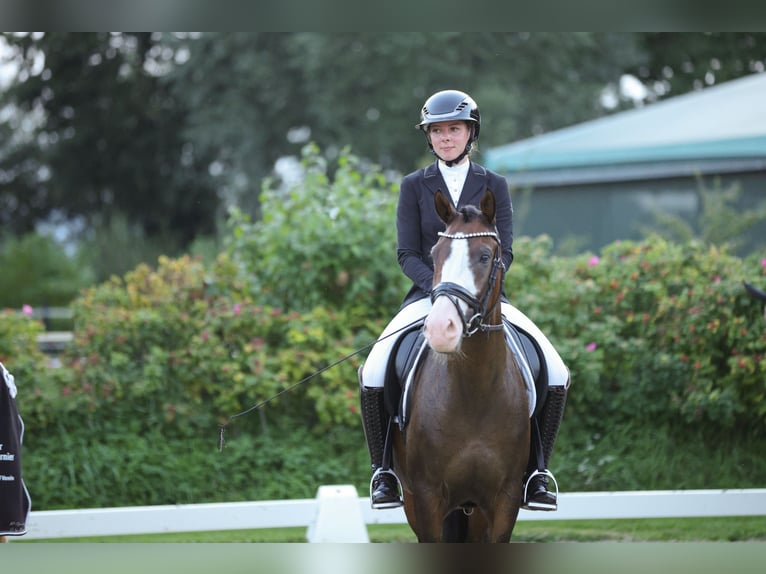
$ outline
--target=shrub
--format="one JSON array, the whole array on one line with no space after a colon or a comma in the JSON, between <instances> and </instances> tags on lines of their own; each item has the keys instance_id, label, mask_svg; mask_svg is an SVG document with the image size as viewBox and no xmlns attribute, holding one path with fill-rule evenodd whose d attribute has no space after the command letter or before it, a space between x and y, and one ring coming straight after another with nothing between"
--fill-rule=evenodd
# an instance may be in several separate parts
<instances>
[{"instance_id":1,"label":"shrub","mask_svg":"<svg viewBox=\"0 0 766 574\"><path fill-rule=\"evenodd\" d=\"M763 379L766 374L766 335L758 303L746 296L741 280L766 273L754 257L745 262L723 250L693 242L675 245L655 236L642 242L618 242L606 247L600 255L587 254L569 259L550 256L548 239L519 241L516 260L507 279L516 304L548 334L570 368L573 384L566 413L591 429L604 430L615 420L631 419L718 425L723 429L765 428Z\"/></svg>"},{"instance_id":2,"label":"shrub","mask_svg":"<svg viewBox=\"0 0 766 574\"><path fill-rule=\"evenodd\" d=\"M235 298L236 289L225 293L215 272L232 273L224 255L210 273L200 262L186 257L175 260L161 257L156 271L143 264L122 279L116 277L97 287L88 289L74 305L76 335L63 358L65 366L54 373L63 403L73 425L84 421L103 432L128 430L136 434L158 429L169 436L182 437L210 435L232 415L269 399L268 414L302 420L307 427L318 431L336 425L354 426L358 424L355 369L360 365L358 357L271 401L277 395L373 338L368 321L349 312L337 312L319 307L302 315L256 304L247 298ZM262 427L266 414L257 419Z\"/></svg>"},{"instance_id":3,"label":"shrub","mask_svg":"<svg viewBox=\"0 0 766 574\"><path fill-rule=\"evenodd\" d=\"M341 152L332 179L328 173L330 169L313 144L303 149L304 179L286 189L276 189L266 182L261 195L262 220L253 222L242 212L233 209L229 223L231 232L227 246L229 254L242 265L250 281L252 298L264 304L292 311L306 311L319 305L336 309L362 307L370 318L391 317L400 304L407 284L396 262L396 230L395 226L396 190L376 166L362 167L361 162L346 149Z\"/></svg>"},{"instance_id":4,"label":"shrub","mask_svg":"<svg viewBox=\"0 0 766 574\"><path fill-rule=\"evenodd\" d=\"M4 238L0 247L0 267L3 271L0 275L0 306L12 308L21 308L25 303L34 306L67 306L78 294L80 289L88 283L90 276L87 269L79 267L76 261L68 256L63 248L51 238L32 233L19 238Z\"/></svg>"},{"instance_id":5,"label":"shrub","mask_svg":"<svg viewBox=\"0 0 766 574\"><path fill-rule=\"evenodd\" d=\"M2 309L0 313L0 360L13 375L26 385L32 386L38 375L47 361L45 355L39 350L37 338L44 330L43 324L29 315L12 309Z\"/></svg>"}]
</instances>

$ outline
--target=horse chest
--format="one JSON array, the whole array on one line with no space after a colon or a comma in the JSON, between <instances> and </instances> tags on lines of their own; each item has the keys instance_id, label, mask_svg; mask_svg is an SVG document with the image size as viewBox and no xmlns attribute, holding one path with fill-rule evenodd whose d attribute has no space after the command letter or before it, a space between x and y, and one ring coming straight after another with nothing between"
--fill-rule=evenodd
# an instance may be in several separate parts
<instances>
[{"instance_id":1,"label":"horse chest","mask_svg":"<svg viewBox=\"0 0 766 574\"><path fill-rule=\"evenodd\" d=\"M463 386L450 385L447 380L432 385L416 394L413 403L413 411L409 424L408 435L413 440L421 440L437 447L441 443L461 444L481 440L501 434L510 435L519 424L519 418L527 419L526 397L501 381L496 381L489 384L485 381L475 381L475 385Z\"/></svg>"}]
</instances>

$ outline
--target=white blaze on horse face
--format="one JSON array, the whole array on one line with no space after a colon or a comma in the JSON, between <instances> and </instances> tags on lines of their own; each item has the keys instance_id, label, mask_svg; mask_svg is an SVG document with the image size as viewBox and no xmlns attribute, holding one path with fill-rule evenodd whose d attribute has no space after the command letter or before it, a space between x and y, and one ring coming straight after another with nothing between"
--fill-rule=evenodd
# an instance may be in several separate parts
<instances>
[{"instance_id":1,"label":"white blaze on horse face","mask_svg":"<svg viewBox=\"0 0 766 574\"><path fill-rule=\"evenodd\" d=\"M439 353L452 353L459 350L463 332L463 326L461 318L452 301L445 296L437 297L429 314L426 319L424 333L430 347ZM470 267L469 248L469 241L457 239L450 242L450 251L442 267L441 276L441 281L458 284L474 295L478 294L473 272ZM458 303L464 316L470 312L465 303L459 299Z\"/></svg>"}]
</instances>

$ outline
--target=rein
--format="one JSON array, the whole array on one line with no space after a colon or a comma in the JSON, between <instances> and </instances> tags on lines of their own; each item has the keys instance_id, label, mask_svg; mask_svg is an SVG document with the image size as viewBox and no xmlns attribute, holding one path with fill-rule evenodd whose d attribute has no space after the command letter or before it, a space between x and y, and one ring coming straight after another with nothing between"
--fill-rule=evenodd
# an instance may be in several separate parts
<instances>
[{"instance_id":1,"label":"rein","mask_svg":"<svg viewBox=\"0 0 766 574\"><path fill-rule=\"evenodd\" d=\"M481 300L460 285L450 282L441 282L432 290L431 299L433 303L439 296L445 296L454 304L463 324L463 338L469 337L480 330L484 332L502 330L504 324L488 324L484 322L489 310L489 302L493 286L496 280L499 269L506 270L502 260L500 238L496 232L489 232L459 233L451 234L439 231L438 236L454 240L459 239L468 239L480 237L491 237L496 241L497 245L492 266L488 280L488 286ZM470 308L474 310L474 315L467 319L459 304L460 299Z\"/></svg>"},{"instance_id":2,"label":"rein","mask_svg":"<svg viewBox=\"0 0 766 574\"><path fill-rule=\"evenodd\" d=\"M229 417L225 423L219 424L218 447L219 452L222 451L225 443L224 434L226 427L237 418L250 413L264 406L273 400L323 373L331 368L336 366L362 352L370 348L378 342L384 340L416 325L422 321L422 319L418 319L405 326L375 340L350 353L330 364L323 367L265 400L253 405L245 410Z\"/></svg>"}]
</instances>

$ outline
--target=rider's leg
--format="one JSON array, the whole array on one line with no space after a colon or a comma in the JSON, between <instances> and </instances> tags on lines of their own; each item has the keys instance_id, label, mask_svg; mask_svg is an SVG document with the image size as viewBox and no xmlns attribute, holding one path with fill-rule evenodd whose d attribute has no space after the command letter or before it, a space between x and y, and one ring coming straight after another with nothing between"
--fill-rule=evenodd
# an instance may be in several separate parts
<instances>
[{"instance_id":1,"label":"rider's leg","mask_svg":"<svg viewBox=\"0 0 766 574\"><path fill-rule=\"evenodd\" d=\"M384 467L383 459L389 419L385 411L383 387L365 387L362 383L362 367L359 372L361 412L365 436L370 454L371 466L374 472L371 482L370 489L371 504L373 508L391 508L401 506L402 504L397 477L389 469Z\"/></svg>"},{"instance_id":2,"label":"rider's leg","mask_svg":"<svg viewBox=\"0 0 766 574\"><path fill-rule=\"evenodd\" d=\"M533 426L532 441L530 448L530 459L527 474L527 483L524 490L525 496L522 507L529 510L556 510L558 487L554 477L548 466L563 415L568 387L568 385L549 386L545 401L539 414L531 421ZM554 481L554 489L550 488L550 480Z\"/></svg>"},{"instance_id":3,"label":"rider's leg","mask_svg":"<svg viewBox=\"0 0 766 574\"><path fill-rule=\"evenodd\" d=\"M558 353L542 331L525 315L510 304L502 302L502 314L512 323L525 331L536 340L543 353L548 375L548 387L545 402L532 425L537 427L533 434L533 443L530 450L530 466L528 474L523 507L532 510L557 510L557 484L551 491L549 477L555 483L552 473L547 469L563 415L567 392L570 382L568 370Z\"/></svg>"},{"instance_id":4,"label":"rider's leg","mask_svg":"<svg viewBox=\"0 0 766 574\"><path fill-rule=\"evenodd\" d=\"M398 331L413 322L423 318L430 308L430 299L420 299L401 309L384 330L379 340L372 348L363 366L359 369L360 402L364 431L370 455L373 472L370 488L372 508L392 508L402 504L398 479L391 469L384 467L383 455L389 419L384 406L384 383L390 355L399 335Z\"/></svg>"}]
</instances>

